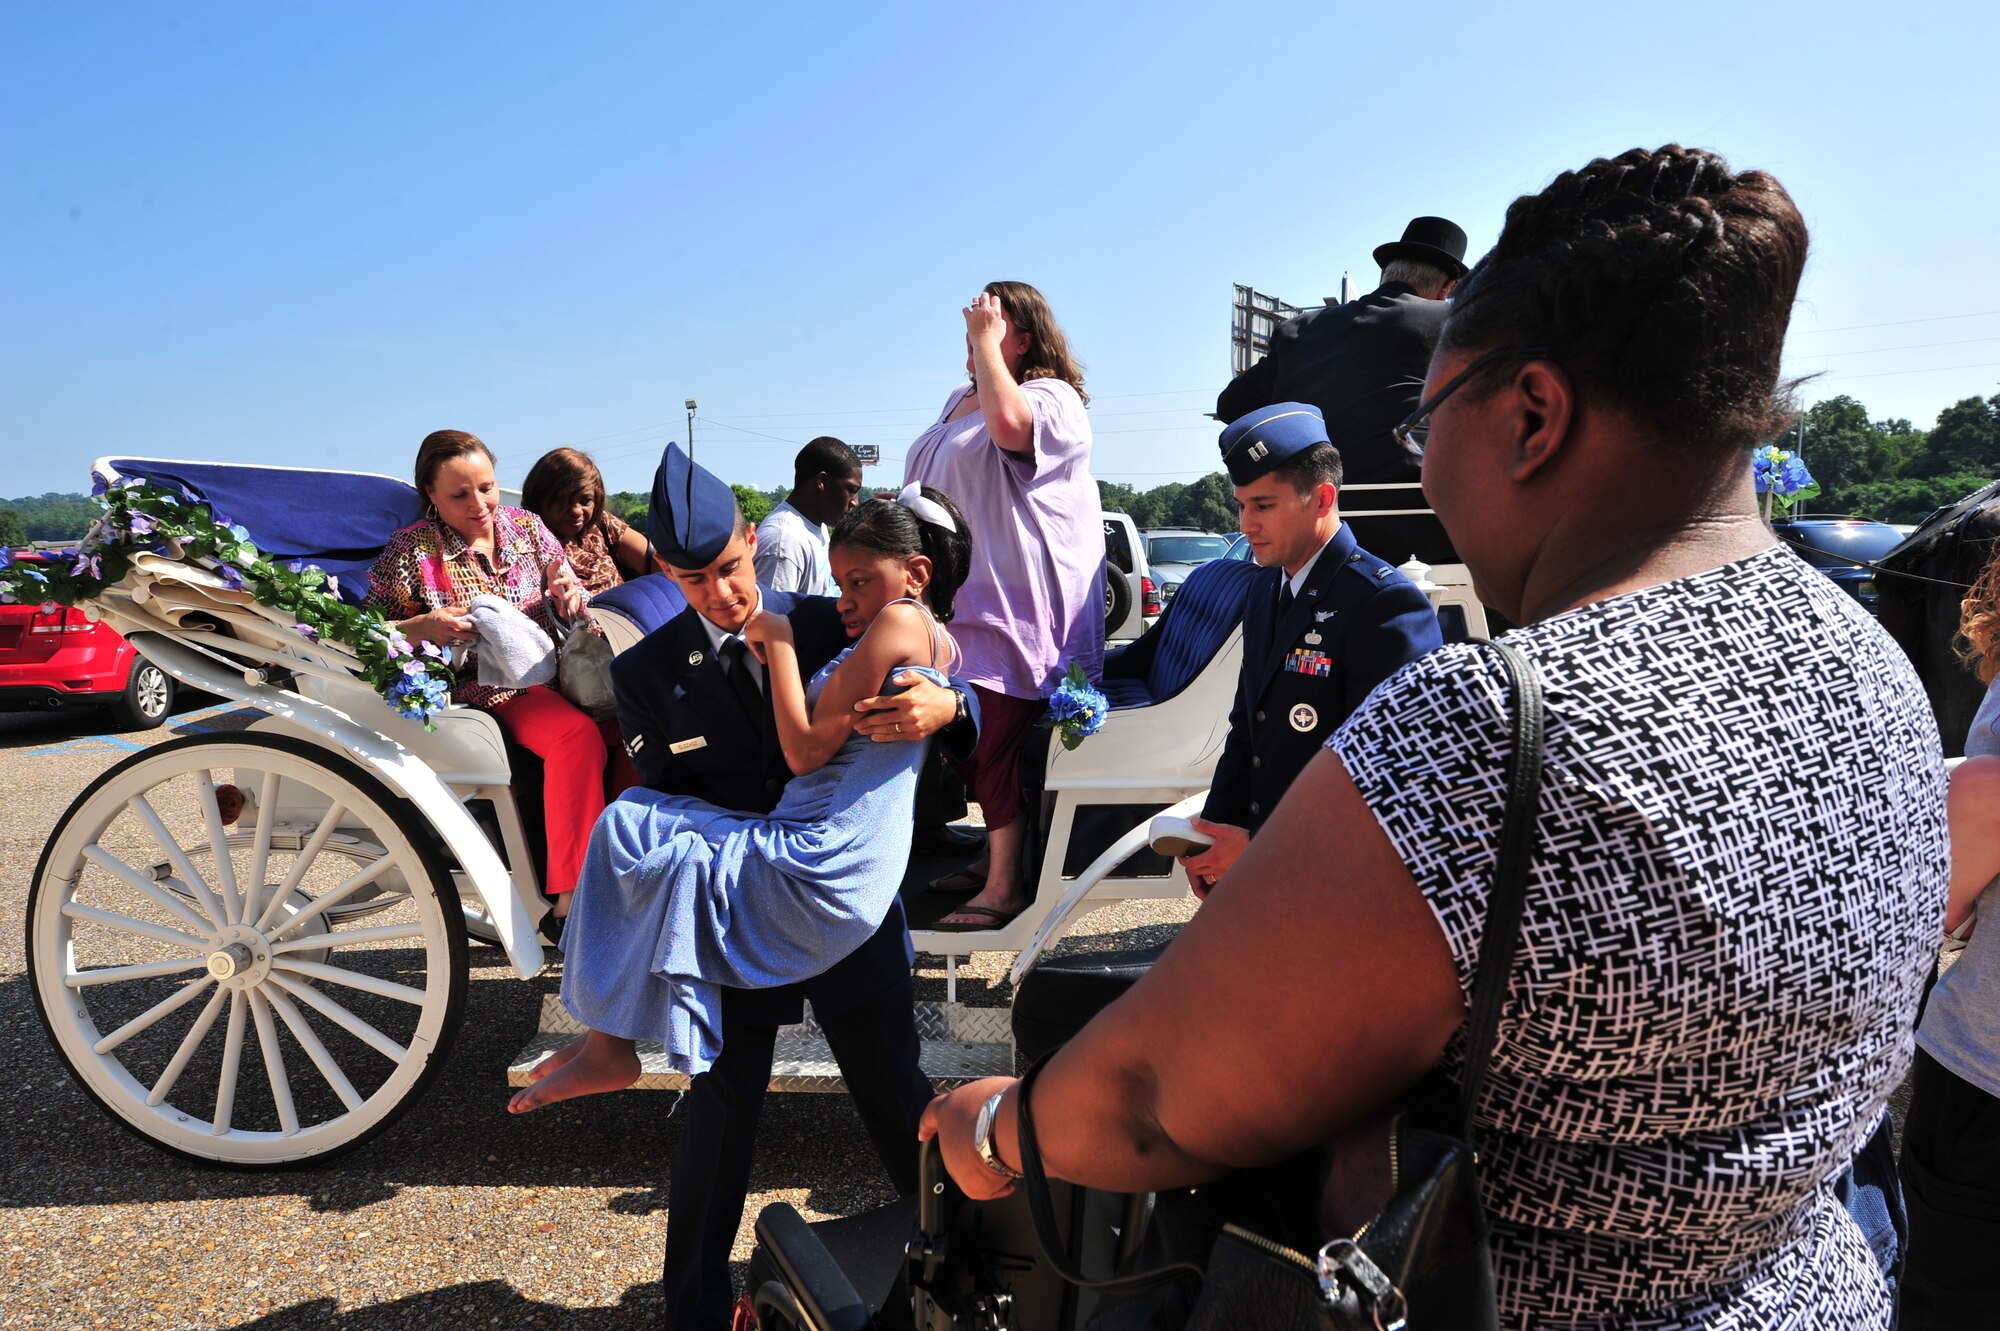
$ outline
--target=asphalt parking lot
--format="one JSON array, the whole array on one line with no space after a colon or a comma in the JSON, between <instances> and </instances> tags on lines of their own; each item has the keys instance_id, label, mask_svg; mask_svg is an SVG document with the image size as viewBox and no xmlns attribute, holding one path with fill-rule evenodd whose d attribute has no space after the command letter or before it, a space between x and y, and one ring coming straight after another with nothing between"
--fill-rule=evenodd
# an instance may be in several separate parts
<instances>
[{"instance_id":1,"label":"asphalt parking lot","mask_svg":"<svg viewBox=\"0 0 2000 1331\"><path fill-rule=\"evenodd\" d=\"M466 1015L448 1064L420 1101L387 1134L321 1169L247 1175L197 1166L161 1152L116 1124L74 1084L47 1040L27 990L22 929L0 930L0 1048L13 1075L0 1082L0 1328L235 1328L388 1331L392 1328L561 1327L585 1331L654 1325L667 1203L667 1172L679 1129L671 1093L623 1093L558 1106L521 1119L504 1113L506 1065L532 1034L542 996L557 989L555 973L520 982L496 949L474 945ZM197 703L154 732L100 735L88 713L0 714L0 761L8 794L0 808L0 913L22 921L35 860L69 802L90 780L129 754L176 735L241 727L242 714ZM752 1192L735 1257L748 1259L751 1219L768 1201L787 1200L811 1218L852 1214L892 1196L845 1096L773 1095L763 1114ZM1076 946L1130 946L1159 936L1192 902L1136 904L1090 917ZM1008 957L986 953L959 974L962 1000L1004 1006ZM942 963L920 957L920 997L943 998Z\"/></svg>"}]
</instances>

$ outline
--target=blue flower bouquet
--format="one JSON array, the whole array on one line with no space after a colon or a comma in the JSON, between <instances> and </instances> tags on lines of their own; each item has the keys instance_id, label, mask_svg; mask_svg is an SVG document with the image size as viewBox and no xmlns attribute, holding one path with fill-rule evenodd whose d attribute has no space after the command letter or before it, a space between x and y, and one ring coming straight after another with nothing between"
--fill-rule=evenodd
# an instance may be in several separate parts
<instances>
[{"instance_id":1,"label":"blue flower bouquet","mask_svg":"<svg viewBox=\"0 0 2000 1331\"><path fill-rule=\"evenodd\" d=\"M1055 730L1066 750L1073 750L1086 738L1101 729L1110 710L1108 699L1092 685L1080 666L1073 662L1069 667L1061 684L1050 694L1048 712L1039 724Z\"/></svg>"}]
</instances>

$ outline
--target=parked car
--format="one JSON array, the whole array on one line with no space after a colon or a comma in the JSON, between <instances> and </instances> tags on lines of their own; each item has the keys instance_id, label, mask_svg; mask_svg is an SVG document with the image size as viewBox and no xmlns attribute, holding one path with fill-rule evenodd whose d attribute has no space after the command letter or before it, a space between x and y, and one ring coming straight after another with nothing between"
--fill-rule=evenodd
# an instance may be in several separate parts
<instances>
[{"instance_id":1,"label":"parked car","mask_svg":"<svg viewBox=\"0 0 2000 1331\"><path fill-rule=\"evenodd\" d=\"M1160 599L1163 606L1171 601L1189 572L1198 565L1228 555L1229 542L1227 536L1190 529L1155 529L1143 533L1147 560L1160 589Z\"/></svg>"},{"instance_id":2,"label":"parked car","mask_svg":"<svg viewBox=\"0 0 2000 1331\"><path fill-rule=\"evenodd\" d=\"M1779 538L1873 612L1878 598L1873 565L1906 539L1894 526L1865 519L1848 517L1812 517L1772 522L1772 528Z\"/></svg>"},{"instance_id":3,"label":"parked car","mask_svg":"<svg viewBox=\"0 0 2000 1331\"><path fill-rule=\"evenodd\" d=\"M1245 534L1238 532L1228 538L1229 544L1227 553L1223 557L1229 560L1239 562L1254 562L1254 556Z\"/></svg>"},{"instance_id":4,"label":"parked car","mask_svg":"<svg viewBox=\"0 0 2000 1331\"><path fill-rule=\"evenodd\" d=\"M1103 513L1107 563L1106 596L1106 641L1127 641L1140 636L1163 608L1151 571L1141 535L1130 516L1121 512Z\"/></svg>"},{"instance_id":5,"label":"parked car","mask_svg":"<svg viewBox=\"0 0 2000 1331\"><path fill-rule=\"evenodd\" d=\"M0 606L0 710L54 709L69 707L108 709L115 730L139 730L157 726L172 712L177 688L176 681L138 653L124 637L107 625L91 621L80 608L21 604ZM18 562L46 562L40 554L24 550L14 556Z\"/></svg>"}]
</instances>

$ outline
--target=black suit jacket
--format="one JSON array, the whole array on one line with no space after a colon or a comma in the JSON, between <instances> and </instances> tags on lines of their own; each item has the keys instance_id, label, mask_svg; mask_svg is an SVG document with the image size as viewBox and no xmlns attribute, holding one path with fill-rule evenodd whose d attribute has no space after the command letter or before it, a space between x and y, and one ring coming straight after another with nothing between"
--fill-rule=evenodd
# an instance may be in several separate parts
<instances>
[{"instance_id":1,"label":"black suit jacket","mask_svg":"<svg viewBox=\"0 0 2000 1331\"><path fill-rule=\"evenodd\" d=\"M1416 408L1448 307L1445 301L1424 299L1403 283L1389 283L1355 302L1308 311L1282 325L1273 336L1269 354L1238 376L1218 395L1216 413L1226 423L1275 402L1296 401L1317 406L1324 414L1330 439L1342 455L1346 484L1367 484L1417 480L1420 462L1395 443L1390 431Z\"/></svg>"},{"instance_id":2,"label":"black suit jacket","mask_svg":"<svg viewBox=\"0 0 2000 1331\"><path fill-rule=\"evenodd\" d=\"M1442 644L1439 623L1427 598L1404 575L1358 546L1344 523L1324 548L1282 623L1277 622L1277 599L1284 571L1272 568L1251 587L1244 619L1244 652L1229 734L1215 772L1203 817L1256 831L1303 768L1342 721L1384 680L1404 665Z\"/></svg>"},{"instance_id":3,"label":"black suit jacket","mask_svg":"<svg viewBox=\"0 0 2000 1331\"><path fill-rule=\"evenodd\" d=\"M724 808L758 815L774 809L791 774L782 752L768 695L759 715L752 716L734 691L697 612L690 607L613 660L612 672L618 715L628 751L645 784L667 793L693 796ZM772 1025L799 1020L802 998L811 998L816 1012L830 1016L905 983L914 957L900 900L895 902L874 936L850 955L805 984L735 993L735 1011ZM762 590L764 609L790 617L802 674L808 678L848 645L833 598ZM970 751L974 726L962 723L943 732L954 750Z\"/></svg>"}]
</instances>

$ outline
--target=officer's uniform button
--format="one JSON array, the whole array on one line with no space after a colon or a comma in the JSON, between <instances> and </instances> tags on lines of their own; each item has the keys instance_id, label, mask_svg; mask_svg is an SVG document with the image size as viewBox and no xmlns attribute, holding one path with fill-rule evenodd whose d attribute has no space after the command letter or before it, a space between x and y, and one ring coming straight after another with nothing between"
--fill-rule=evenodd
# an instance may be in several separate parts
<instances>
[{"instance_id":1,"label":"officer's uniform button","mask_svg":"<svg viewBox=\"0 0 2000 1331\"><path fill-rule=\"evenodd\" d=\"M1261 757L1257 756L1253 756L1252 761L1253 768L1261 768Z\"/></svg>"},{"instance_id":2,"label":"officer's uniform button","mask_svg":"<svg viewBox=\"0 0 2000 1331\"><path fill-rule=\"evenodd\" d=\"M1253 814L1261 813L1261 803L1253 801L1249 806L1250 812Z\"/></svg>"},{"instance_id":3,"label":"officer's uniform button","mask_svg":"<svg viewBox=\"0 0 2000 1331\"><path fill-rule=\"evenodd\" d=\"M1263 722L1266 718L1266 714L1264 710L1258 710L1255 714L1254 719L1258 722Z\"/></svg>"}]
</instances>

